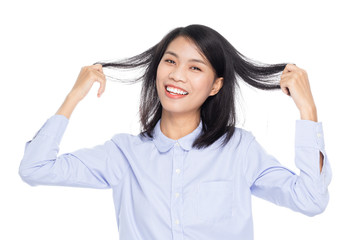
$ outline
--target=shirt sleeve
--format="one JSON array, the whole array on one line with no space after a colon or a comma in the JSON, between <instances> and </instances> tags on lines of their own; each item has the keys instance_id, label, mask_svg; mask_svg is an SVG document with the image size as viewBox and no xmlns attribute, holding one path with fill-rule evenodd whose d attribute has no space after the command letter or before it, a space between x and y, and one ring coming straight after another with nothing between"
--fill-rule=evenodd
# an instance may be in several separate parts
<instances>
[{"instance_id":1,"label":"shirt sleeve","mask_svg":"<svg viewBox=\"0 0 360 240\"><path fill-rule=\"evenodd\" d=\"M69 121L64 115L54 115L46 121L46 122L37 133L32 140L26 143L24 155L19 168L19 173L23 180L31 185L54 185L95 188L109 188L119 182L127 172L128 167L119 149L113 140L106 141L103 145L99 145L92 148L81 149L71 153L62 154L58 156L60 142L67 126Z\"/></svg>"},{"instance_id":2,"label":"shirt sleeve","mask_svg":"<svg viewBox=\"0 0 360 240\"><path fill-rule=\"evenodd\" d=\"M296 166L301 170L299 175L282 166L273 156L267 154L254 137L248 147L246 158L247 164L246 174L251 190L254 195L274 203L278 205L286 207L309 216L313 216L324 211L329 201L328 186L331 180L331 170L327 155L325 151L322 123L306 120L296 120L295 145L295 160ZM320 172L320 153L324 155L322 172Z\"/></svg>"}]
</instances>

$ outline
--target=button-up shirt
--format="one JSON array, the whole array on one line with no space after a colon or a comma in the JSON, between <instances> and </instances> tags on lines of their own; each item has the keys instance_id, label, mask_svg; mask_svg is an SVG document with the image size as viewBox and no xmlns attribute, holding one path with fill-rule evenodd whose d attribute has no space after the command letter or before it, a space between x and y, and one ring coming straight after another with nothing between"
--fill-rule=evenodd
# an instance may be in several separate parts
<instances>
[{"instance_id":1,"label":"button-up shirt","mask_svg":"<svg viewBox=\"0 0 360 240\"><path fill-rule=\"evenodd\" d=\"M331 178L331 172L324 146L322 123L305 120L296 120L295 157L296 166L300 169L300 175L296 174L283 166L262 148L251 132L238 127L228 144L222 145L222 139L203 149L192 148L192 144L203 128L201 123L193 132L177 140L169 139L160 130L160 119L154 130L153 138L144 137L140 135L118 134L102 145L69 153L58 155L60 142L69 120L63 115L55 115L48 119L32 140L26 143L25 153L21 163L19 172L24 181L32 185L56 185L112 189L120 240L167 240L171 239L176 240L253 240L253 227L251 203L251 194L307 215L312 216L323 212L329 199L327 188ZM324 164L321 172L319 164L320 152L324 157Z\"/></svg>"}]
</instances>

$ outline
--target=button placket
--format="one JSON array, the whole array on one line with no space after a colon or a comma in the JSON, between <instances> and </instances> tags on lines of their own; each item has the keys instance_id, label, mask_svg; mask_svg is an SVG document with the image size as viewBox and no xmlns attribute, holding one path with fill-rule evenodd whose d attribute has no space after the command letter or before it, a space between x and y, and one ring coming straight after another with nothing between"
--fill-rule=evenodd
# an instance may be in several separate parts
<instances>
[{"instance_id":1,"label":"button placket","mask_svg":"<svg viewBox=\"0 0 360 240\"><path fill-rule=\"evenodd\" d=\"M182 175L184 152L177 141L173 148L173 166L172 183L172 187L171 192L172 190L171 203L171 210L172 222L173 226L172 228L174 239L183 239L182 222L181 223L183 209L181 196L183 184L183 173Z\"/></svg>"}]
</instances>

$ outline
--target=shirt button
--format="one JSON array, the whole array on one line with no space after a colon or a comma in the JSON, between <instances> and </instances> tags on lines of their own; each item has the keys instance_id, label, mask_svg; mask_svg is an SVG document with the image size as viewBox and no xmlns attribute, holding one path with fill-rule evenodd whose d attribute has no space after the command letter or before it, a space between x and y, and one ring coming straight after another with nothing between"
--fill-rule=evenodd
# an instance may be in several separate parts
<instances>
[{"instance_id":1,"label":"shirt button","mask_svg":"<svg viewBox=\"0 0 360 240\"><path fill-rule=\"evenodd\" d=\"M322 135L321 133L317 133L317 137L319 138L323 136Z\"/></svg>"},{"instance_id":2,"label":"shirt button","mask_svg":"<svg viewBox=\"0 0 360 240\"><path fill-rule=\"evenodd\" d=\"M176 169L176 173L178 174L182 171L180 169Z\"/></svg>"},{"instance_id":3,"label":"shirt button","mask_svg":"<svg viewBox=\"0 0 360 240\"><path fill-rule=\"evenodd\" d=\"M174 194L176 195L176 198L178 198L180 194L178 193Z\"/></svg>"},{"instance_id":4,"label":"shirt button","mask_svg":"<svg viewBox=\"0 0 360 240\"><path fill-rule=\"evenodd\" d=\"M178 226L180 222L179 221L179 220L176 220L175 222Z\"/></svg>"},{"instance_id":5,"label":"shirt button","mask_svg":"<svg viewBox=\"0 0 360 240\"><path fill-rule=\"evenodd\" d=\"M175 146L179 146L179 143L177 142L176 141Z\"/></svg>"}]
</instances>

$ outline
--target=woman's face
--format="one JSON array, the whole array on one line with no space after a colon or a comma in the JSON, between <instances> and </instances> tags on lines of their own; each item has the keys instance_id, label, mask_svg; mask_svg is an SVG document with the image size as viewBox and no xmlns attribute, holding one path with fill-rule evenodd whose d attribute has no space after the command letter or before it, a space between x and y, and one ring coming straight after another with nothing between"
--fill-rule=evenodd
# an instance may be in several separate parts
<instances>
[{"instance_id":1,"label":"woman's face","mask_svg":"<svg viewBox=\"0 0 360 240\"><path fill-rule=\"evenodd\" d=\"M159 98L164 112L175 114L196 114L200 115L200 107L208 97L216 94L222 86L223 78L215 78L215 73L210 63L200 53L200 51L194 43L190 40L181 36L174 39L168 46L158 66L157 72L156 85Z\"/></svg>"}]
</instances>

